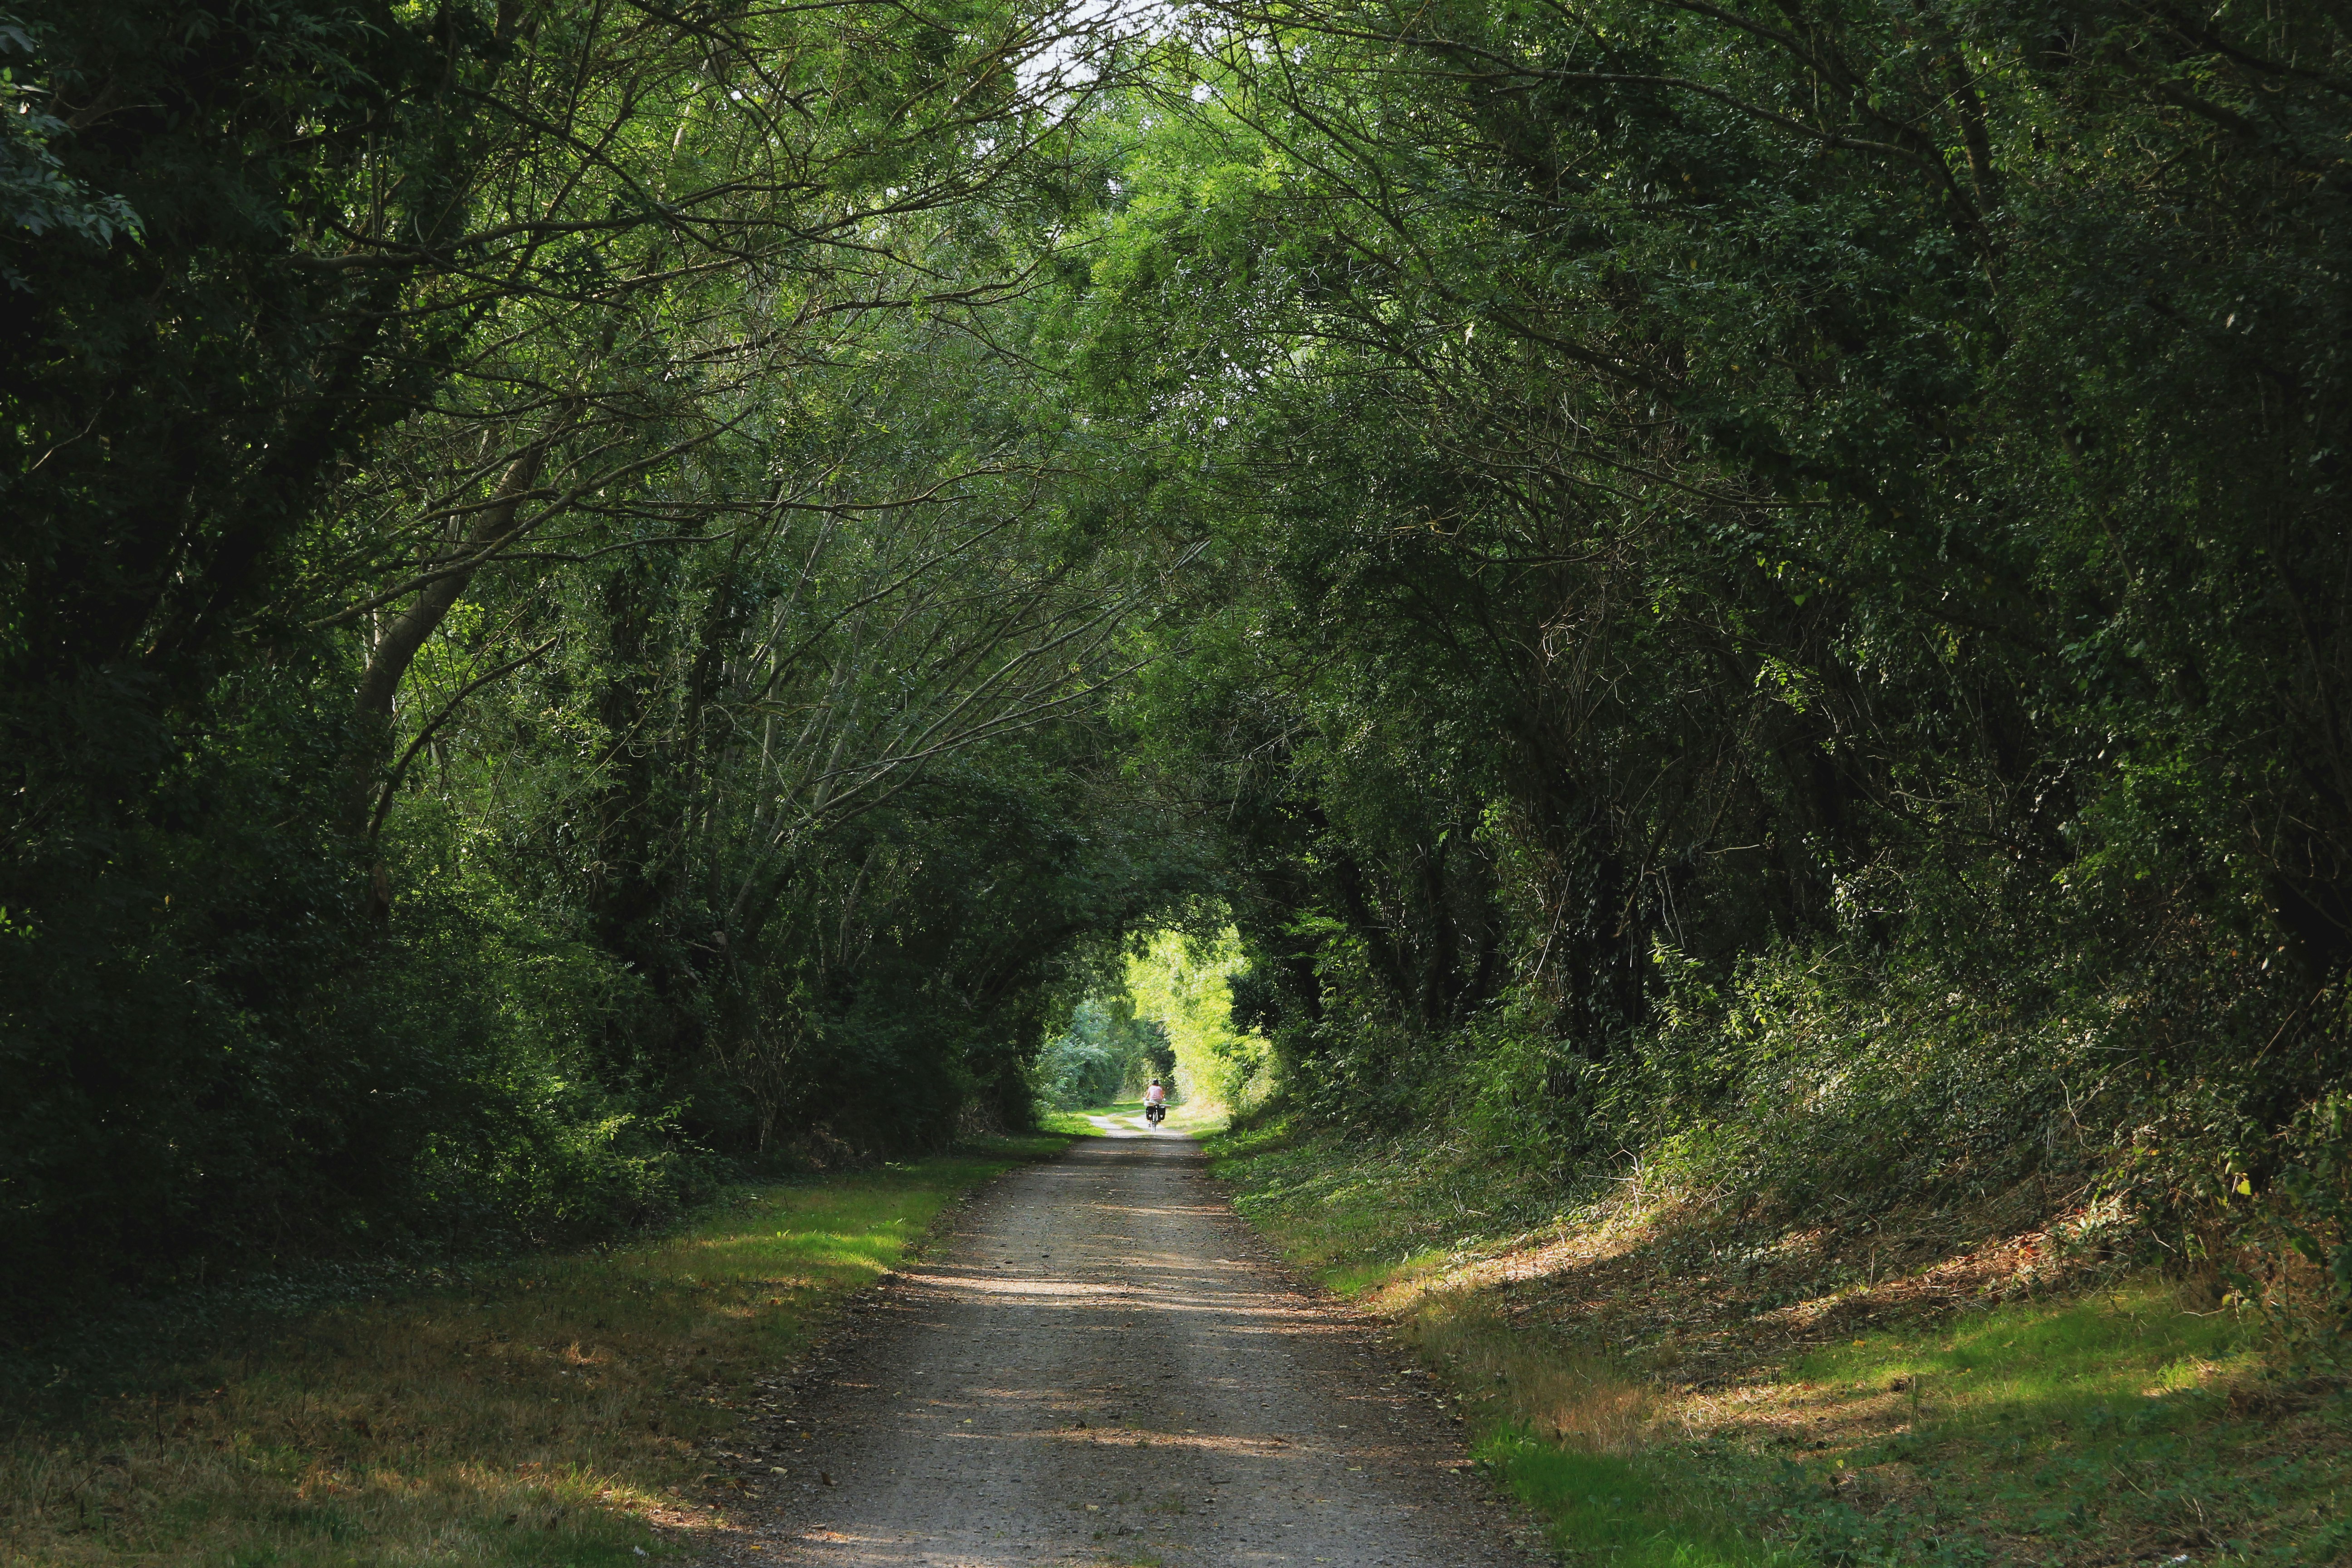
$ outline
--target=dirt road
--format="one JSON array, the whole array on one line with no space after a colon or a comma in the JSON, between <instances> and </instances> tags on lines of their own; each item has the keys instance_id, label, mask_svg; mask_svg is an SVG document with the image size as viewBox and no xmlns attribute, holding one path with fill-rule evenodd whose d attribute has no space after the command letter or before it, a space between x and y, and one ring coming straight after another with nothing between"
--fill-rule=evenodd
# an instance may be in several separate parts
<instances>
[{"instance_id":1,"label":"dirt road","mask_svg":"<svg viewBox=\"0 0 2352 1568\"><path fill-rule=\"evenodd\" d=\"M1459 1427L1372 1346L1369 1330L1299 1290L1221 1201L1191 1140L1166 1133L1087 1140L1059 1160L1009 1175L973 1204L921 1262L882 1291L831 1359L804 1373L772 1421L764 1456L788 1473L769 1484L730 1560L845 1568L923 1564L944 1568L1030 1568L1049 1564L1333 1564L1339 1568L1480 1568L1539 1562L1505 1539L1505 1517L1460 1465Z\"/></svg>"}]
</instances>

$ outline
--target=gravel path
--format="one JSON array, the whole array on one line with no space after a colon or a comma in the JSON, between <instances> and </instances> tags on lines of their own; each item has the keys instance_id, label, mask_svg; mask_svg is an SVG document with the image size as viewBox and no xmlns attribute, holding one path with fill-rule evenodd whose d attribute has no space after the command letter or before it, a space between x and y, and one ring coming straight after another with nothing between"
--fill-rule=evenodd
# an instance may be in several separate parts
<instances>
[{"instance_id":1,"label":"gravel path","mask_svg":"<svg viewBox=\"0 0 2352 1568\"><path fill-rule=\"evenodd\" d=\"M1512 1545L1507 1515L1462 1466L1458 1430L1373 1342L1372 1327L1304 1292L1222 1200L1192 1141L1165 1132L1083 1140L1064 1158L1009 1174L963 1211L923 1259L870 1300L854 1330L799 1379L792 1410L776 1415L767 1446L787 1470L764 1500L730 1510L746 1528L721 1561L862 1568L882 1564L967 1568L1074 1564L1328 1564L1395 1568L1479 1568L1545 1561Z\"/></svg>"}]
</instances>

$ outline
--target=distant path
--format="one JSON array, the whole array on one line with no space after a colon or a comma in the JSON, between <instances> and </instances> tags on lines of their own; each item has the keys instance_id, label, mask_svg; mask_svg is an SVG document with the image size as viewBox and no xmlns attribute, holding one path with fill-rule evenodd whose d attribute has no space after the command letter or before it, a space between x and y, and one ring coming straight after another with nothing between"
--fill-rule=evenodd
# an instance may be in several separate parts
<instances>
[{"instance_id":1,"label":"distant path","mask_svg":"<svg viewBox=\"0 0 2352 1568\"><path fill-rule=\"evenodd\" d=\"M1178 1135L1113 1134L1001 1180L866 1316L866 1323L768 1430L793 1473L726 1560L844 1568L924 1564L940 1568L1034 1568L1049 1564L1332 1564L1336 1568L1486 1568L1540 1561L1510 1546L1482 1487L1451 1470L1462 1458L1455 1428L1386 1375L1362 1326L1298 1291L1207 1182L1198 1145Z\"/></svg>"}]
</instances>

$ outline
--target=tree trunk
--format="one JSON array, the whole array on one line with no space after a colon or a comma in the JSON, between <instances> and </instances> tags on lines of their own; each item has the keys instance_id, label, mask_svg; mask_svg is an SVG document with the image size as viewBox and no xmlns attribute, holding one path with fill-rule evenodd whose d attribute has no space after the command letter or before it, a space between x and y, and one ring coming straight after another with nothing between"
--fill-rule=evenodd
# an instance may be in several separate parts
<instances>
[{"instance_id":1,"label":"tree trunk","mask_svg":"<svg viewBox=\"0 0 2352 1568\"><path fill-rule=\"evenodd\" d=\"M415 657L468 587L480 563L440 575L422 588L414 601L392 617L372 651L355 695L358 738L349 796L349 818L354 837L368 837L373 818L379 770L392 743L396 694ZM544 441L530 447L510 462L494 491L492 500L450 554L455 561L467 561L510 532L524 496L535 486L546 452ZM389 887L379 858L373 868L372 910L379 918L389 912Z\"/></svg>"}]
</instances>

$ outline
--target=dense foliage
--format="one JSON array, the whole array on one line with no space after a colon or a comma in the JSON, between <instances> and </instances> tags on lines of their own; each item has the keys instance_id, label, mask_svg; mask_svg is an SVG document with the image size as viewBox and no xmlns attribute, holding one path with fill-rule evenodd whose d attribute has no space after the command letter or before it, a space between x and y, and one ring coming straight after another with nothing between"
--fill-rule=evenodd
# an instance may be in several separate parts
<instances>
[{"instance_id":1,"label":"dense foliage","mask_svg":"<svg viewBox=\"0 0 2352 1568\"><path fill-rule=\"evenodd\" d=\"M1714 1192L1797 1206L2099 1175L2180 1219L2275 1190L2314 1255L2342 1241L2346 964L2352 960L2352 535L2344 517L2347 41L2324 9L2070 0L2049 5L1231 1L1119 23L1105 8L214 0L41 4L0 19L0 397L8 520L0 561L0 1249L67 1291L244 1249L384 1245L389 1236L600 1226L674 1202L728 1162L869 1157L1122 1086L1160 1047L1118 995L1137 989L1193 1089L1371 1126L1444 1119L1562 1182L1647 1147Z\"/></svg>"},{"instance_id":2,"label":"dense foliage","mask_svg":"<svg viewBox=\"0 0 2352 1568\"><path fill-rule=\"evenodd\" d=\"M1250 969L1241 1000L1281 1047L1293 1095L1359 1124L1441 1116L1566 1173L1652 1145L1717 1191L1801 1204L1989 1189L2035 1173L2129 1172L2157 1206L2252 1194L2317 1158L2305 1137L2345 1083L2352 544L2343 509L2346 38L2322 10L2087 3L2058 6L1306 2L1196 12L1194 68L1150 108L1079 368L1099 405L1196 452L1201 505L1244 594L1142 698L1143 729L1232 823Z\"/></svg>"},{"instance_id":3,"label":"dense foliage","mask_svg":"<svg viewBox=\"0 0 2352 1568\"><path fill-rule=\"evenodd\" d=\"M1053 1109L1082 1109L1140 1098L1150 1080L1172 1079L1176 1062L1164 1028L1150 1019L1139 1016L1131 1002L1122 994L1086 995L1072 1008L1066 1028L1045 1042L1037 1058L1036 1078L1041 1102Z\"/></svg>"},{"instance_id":4,"label":"dense foliage","mask_svg":"<svg viewBox=\"0 0 2352 1568\"><path fill-rule=\"evenodd\" d=\"M1073 937L1135 919L1191 879L1199 854L1120 769L1088 718L1183 554L1113 539L1103 521L1118 488L1014 351L1070 215L1090 212L1102 177L1073 139L1081 110L1118 68L1104 40L1047 9L982 8L955 19L864 7L163 3L37 6L9 21L5 358L9 527L0 543L0 754L8 845L0 878L0 1244L33 1311L79 1287L254 1251L609 1223L677 1201L720 1162L886 1152L1029 1113L1028 1060Z\"/></svg>"}]
</instances>

